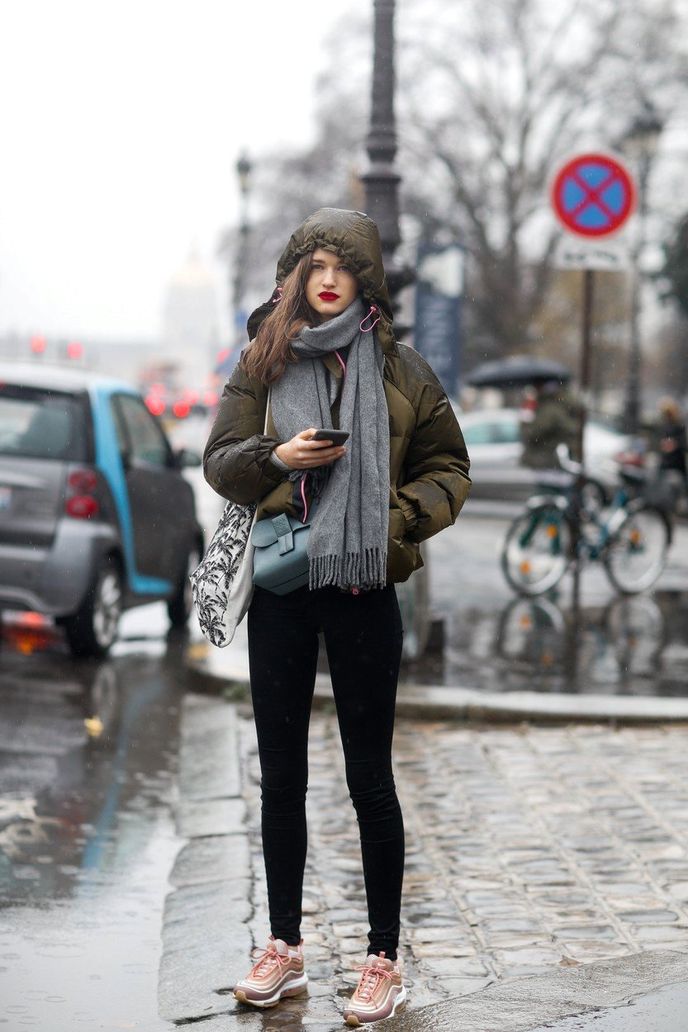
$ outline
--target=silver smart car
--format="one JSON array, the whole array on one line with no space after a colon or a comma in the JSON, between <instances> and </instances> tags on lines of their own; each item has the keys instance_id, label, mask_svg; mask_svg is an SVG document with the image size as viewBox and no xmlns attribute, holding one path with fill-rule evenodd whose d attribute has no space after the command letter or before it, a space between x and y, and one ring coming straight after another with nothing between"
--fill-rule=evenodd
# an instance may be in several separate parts
<instances>
[{"instance_id":1,"label":"silver smart car","mask_svg":"<svg viewBox=\"0 0 688 1032\"><path fill-rule=\"evenodd\" d=\"M192 608L188 572L197 565L203 550L203 534L196 516L192 489L182 475L182 467L201 461L190 453L173 451L161 425L148 411L140 395L128 385L80 371L0 363L0 609L34 610L53 617L64 627L71 651L76 655L104 655L115 639L122 609L164 599L173 625L184 625Z\"/></svg>"}]
</instances>

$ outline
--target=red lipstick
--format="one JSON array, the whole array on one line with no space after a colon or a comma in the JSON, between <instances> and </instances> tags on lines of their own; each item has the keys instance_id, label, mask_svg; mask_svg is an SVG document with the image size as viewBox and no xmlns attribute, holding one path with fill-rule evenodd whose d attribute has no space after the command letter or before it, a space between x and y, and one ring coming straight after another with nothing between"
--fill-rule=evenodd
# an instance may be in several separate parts
<instances>
[{"instance_id":1,"label":"red lipstick","mask_svg":"<svg viewBox=\"0 0 688 1032\"><path fill-rule=\"evenodd\" d=\"M329 301L334 301L339 299L339 295L333 292L323 291L318 295L320 299L326 302Z\"/></svg>"}]
</instances>

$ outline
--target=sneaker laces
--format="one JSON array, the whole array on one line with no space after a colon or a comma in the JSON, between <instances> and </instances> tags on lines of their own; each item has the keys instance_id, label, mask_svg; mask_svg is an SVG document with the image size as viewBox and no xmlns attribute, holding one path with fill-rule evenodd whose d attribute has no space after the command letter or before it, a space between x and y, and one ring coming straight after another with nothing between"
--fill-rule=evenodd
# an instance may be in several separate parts
<instances>
[{"instance_id":1,"label":"sneaker laces","mask_svg":"<svg viewBox=\"0 0 688 1032\"><path fill-rule=\"evenodd\" d=\"M283 955L278 952L275 944L271 942L265 949L257 947L252 950L251 959L255 961L250 973L250 977L254 976L258 976L273 969L276 963L280 968L287 965L291 959L289 955Z\"/></svg>"},{"instance_id":2,"label":"sneaker laces","mask_svg":"<svg viewBox=\"0 0 688 1032\"><path fill-rule=\"evenodd\" d=\"M391 980L395 973L394 969L387 969L386 967L369 963L358 966L354 969L362 972L355 995L364 1002L369 1002L383 979Z\"/></svg>"}]
</instances>

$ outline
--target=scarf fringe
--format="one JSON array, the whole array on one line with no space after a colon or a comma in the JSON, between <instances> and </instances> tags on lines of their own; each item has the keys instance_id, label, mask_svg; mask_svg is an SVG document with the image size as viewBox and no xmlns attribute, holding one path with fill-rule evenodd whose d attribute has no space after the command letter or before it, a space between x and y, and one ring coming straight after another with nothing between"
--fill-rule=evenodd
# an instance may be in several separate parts
<instances>
[{"instance_id":1,"label":"scarf fringe","mask_svg":"<svg viewBox=\"0 0 688 1032\"><path fill-rule=\"evenodd\" d=\"M349 552L342 556L334 554L311 557L309 564L309 589L314 590L331 585L344 588L358 587L367 589L386 587L387 550L376 547L364 549L361 553Z\"/></svg>"}]
</instances>

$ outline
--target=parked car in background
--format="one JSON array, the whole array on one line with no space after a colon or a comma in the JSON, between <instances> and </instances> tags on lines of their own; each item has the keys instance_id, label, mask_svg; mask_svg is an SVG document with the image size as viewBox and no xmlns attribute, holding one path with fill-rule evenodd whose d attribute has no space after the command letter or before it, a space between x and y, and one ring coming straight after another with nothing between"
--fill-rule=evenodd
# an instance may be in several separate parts
<instances>
[{"instance_id":1,"label":"parked car in background","mask_svg":"<svg viewBox=\"0 0 688 1032\"><path fill-rule=\"evenodd\" d=\"M520 411L512 408L476 410L458 415L471 461L470 475L473 481L471 498L497 499L522 501L531 495L542 478L542 474L520 465L523 448L520 432ZM606 426L596 419L587 419L584 438L585 462L588 473L606 486L612 486L617 478L618 468L615 456L631 447L631 438Z\"/></svg>"},{"instance_id":2,"label":"parked car in background","mask_svg":"<svg viewBox=\"0 0 688 1032\"><path fill-rule=\"evenodd\" d=\"M200 464L200 457L185 450L174 452L158 420L149 412L141 395L128 385L84 372L45 367L0 364L0 609L36 611L52 617L64 628L71 651L77 655L104 655L116 639L120 615L125 608L164 599L172 625L185 625L192 606L188 573L198 563L203 550L203 532L196 516L192 489L182 475L183 466Z\"/></svg>"}]
</instances>

